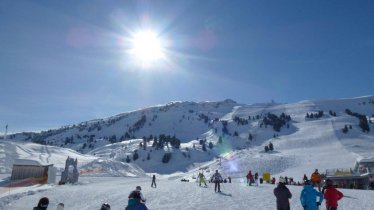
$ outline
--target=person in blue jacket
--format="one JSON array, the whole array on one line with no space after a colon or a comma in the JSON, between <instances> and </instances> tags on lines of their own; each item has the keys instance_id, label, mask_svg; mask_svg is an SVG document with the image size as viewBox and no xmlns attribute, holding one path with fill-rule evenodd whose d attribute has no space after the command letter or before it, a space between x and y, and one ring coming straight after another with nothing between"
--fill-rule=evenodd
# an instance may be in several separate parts
<instances>
[{"instance_id":1,"label":"person in blue jacket","mask_svg":"<svg viewBox=\"0 0 374 210\"><path fill-rule=\"evenodd\" d=\"M321 204L323 200L323 194L320 192L314 189L309 180L307 181L306 181L303 189L300 195L300 200L304 210L318 210L318 208ZM317 198L317 197L319 197L318 201Z\"/></svg>"}]
</instances>

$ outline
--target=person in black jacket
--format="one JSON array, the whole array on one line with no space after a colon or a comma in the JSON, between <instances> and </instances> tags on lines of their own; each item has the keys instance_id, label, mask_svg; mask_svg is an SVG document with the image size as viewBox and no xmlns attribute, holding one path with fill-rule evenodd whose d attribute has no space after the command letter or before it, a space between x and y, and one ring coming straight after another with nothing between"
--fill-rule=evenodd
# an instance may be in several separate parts
<instances>
[{"instance_id":1,"label":"person in black jacket","mask_svg":"<svg viewBox=\"0 0 374 210\"><path fill-rule=\"evenodd\" d=\"M156 176L154 175L153 174L151 187L153 187L153 184L156 189Z\"/></svg>"},{"instance_id":2,"label":"person in black jacket","mask_svg":"<svg viewBox=\"0 0 374 210\"><path fill-rule=\"evenodd\" d=\"M279 178L279 182L277 187L273 191L276 198L277 208L277 210L290 210L290 205L289 200L292 196L291 192L290 191L286 186L285 184L285 180L282 176Z\"/></svg>"}]
</instances>

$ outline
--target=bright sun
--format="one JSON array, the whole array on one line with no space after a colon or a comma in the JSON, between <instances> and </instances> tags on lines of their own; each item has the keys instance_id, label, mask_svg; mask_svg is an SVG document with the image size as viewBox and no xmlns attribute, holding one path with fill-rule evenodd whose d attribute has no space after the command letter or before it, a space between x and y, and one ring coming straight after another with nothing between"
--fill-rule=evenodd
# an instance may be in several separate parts
<instances>
[{"instance_id":1,"label":"bright sun","mask_svg":"<svg viewBox=\"0 0 374 210\"><path fill-rule=\"evenodd\" d=\"M151 31L142 31L135 34L134 35L132 39L132 45L131 54L133 54L138 62L144 66L148 66L164 57L164 49L162 45L161 39L158 38L157 34Z\"/></svg>"}]
</instances>

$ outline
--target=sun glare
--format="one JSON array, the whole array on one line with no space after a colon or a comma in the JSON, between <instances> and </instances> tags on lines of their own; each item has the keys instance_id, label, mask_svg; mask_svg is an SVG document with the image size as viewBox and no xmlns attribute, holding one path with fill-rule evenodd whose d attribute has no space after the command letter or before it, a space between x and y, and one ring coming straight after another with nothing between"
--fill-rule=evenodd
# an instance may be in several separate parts
<instances>
[{"instance_id":1,"label":"sun glare","mask_svg":"<svg viewBox=\"0 0 374 210\"><path fill-rule=\"evenodd\" d=\"M135 58L137 62L139 62L144 66L148 66L153 63L163 58L164 56L164 51L161 40L162 39L158 38L157 34L151 31L143 31L137 33L133 36L131 53Z\"/></svg>"}]
</instances>

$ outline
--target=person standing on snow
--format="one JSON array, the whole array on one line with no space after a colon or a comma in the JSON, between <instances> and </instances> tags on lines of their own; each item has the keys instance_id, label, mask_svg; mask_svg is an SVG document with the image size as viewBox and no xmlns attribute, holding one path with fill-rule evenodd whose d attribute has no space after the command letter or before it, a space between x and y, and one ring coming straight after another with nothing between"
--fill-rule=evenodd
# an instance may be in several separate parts
<instances>
[{"instance_id":1,"label":"person standing on snow","mask_svg":"<svg viewBox=\"0 0 374 210\"><path fill-rule=\"evenodd\" d=\"M198 177L199 181L199 185L200 187L202 183L206 185L204 186L207 187L207 186L204 174L203 173L199 173Z\"/></svg>"},{"instance_id":2,"label":"person standing on snow","mask_svg":"<svg viewBox=\"0 0 374 210\"><path fill-rule=\"evenodd\" d=\"M155 179L156 181L156 176L154 175L153 174L151 187L153 187L153 184L156 189L156 184Z\"/></svg>"},{"instance_id":3,"label":"person standing on snow","mask_svg":"<svg viewBox=\"0 0 374 210\"><path fill-rule=\"evenodd\" d=\"M318 169L315 169L315 173L314 171L313 174L311 176L311 180L313 184L313 185L318 187L319 192L321 192L321 176L318 171Z\"/></svg>"},{"instance_id":4,"label":"person standing on snow","mask_svg":"<svg viewBox=\"0 0 374 210\"><path fill-rule=\"evenodd\" d=\"M326 209L329 210L337 210L338 204L338 200L340 200L344 195L333 186L333 184L332 180L328 179L326 181L326 187L324 191L324 197L326 201Z\"/></svg>"},{"instance_id":5,"label":"person standing on snow","mask_svg":"<svg viewBox=\"0 0 374 210\"><path fill-rule=\"evenodd\" d=\"M279 182L278 185L274 190L273 192L276 198L277 208L277 210L290 210L290 206L289 199L291 199L292 195L290 191L286 186L285 184L285 180L282 176L279 178Z\"/></svg>"},{"instance_id":6,"label":"person standing on snow","mask_svg":"<svg viewBox=\"0 0 374 210\"><path fill-rule=\"evenodd\" d=\"M258 177L258 173L256 172L254 176L256 186L259 186L259 183L258 180L259 182Z\"/></svg>"},{"instance_id":7,"label":"person standing on snow","mask_svg":"<svg viewBox=\"0 0 374 210\"><path fill-rule=\"evenodd\" d=\"M246 176L247 180L248 187L249 185L250 187L253 182L253 176L250 170Z\"/></svg>"},{"instance_id":8,"label":"person standing on snow","mask_svg":"<svg viewBox=\"0 0 374 210\"><path fill-rule=\"evenodd\" d=\"M306 174L304 174L303 178L303 182L306 182L308 179Z\"/></svg>"},{"instance_id":9,"label":"person standing on snow","mask_svg":"<svg viewBox=\"0 0 374 210\"><path fill-rule=\"evenodd\" d=\"M218 188L218 192L221 192L220 188L220 184L223 180L221 175L218 171L217 169L216 172L213 174L212 179L215 184L215 192L217 192L217 188Z\"/></svg>"},{"instance_id":10,"label":"person standing on snow","mask_svg":"<svg viewBox=\"0 0 374 210\"><path fill-rule=\"evenodd\" d=\"M306 181L303 189L300 195L301 206L302 205L304 209L305 210L318 210L318 206L320 206L324 198L323 197L322 193L314 189L310 182L311 181ZM317 201L317 197L319 197L319 201Z\"/></svg>"}]
</instances>

